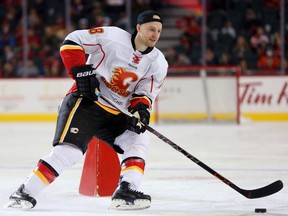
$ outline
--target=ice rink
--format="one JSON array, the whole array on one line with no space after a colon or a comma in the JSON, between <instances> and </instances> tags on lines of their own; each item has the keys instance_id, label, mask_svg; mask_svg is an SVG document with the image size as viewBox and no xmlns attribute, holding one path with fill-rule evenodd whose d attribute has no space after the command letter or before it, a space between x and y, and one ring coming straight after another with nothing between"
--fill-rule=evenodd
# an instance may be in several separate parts
<instances>
[{"instance_id":1,"label":"ice rink","mask_svg":"<svg viewBox=\"0 0 288 216\"><path fill-rule=\"evenodd\" d=\"M83 160L71 169L67 170L51 185L36 198L38 203L35 208L30 211L17 211L3 208L12 192L22 183L35 166L40 158L50 152L52 139L54 131L54 123L0 123L0 144L1 148L0 155L0 216L73 216L120 215L189 216L251 216L255 215L278 216L288 215L288 123L256 123L246 122L241 125L231 124L202 124L198 123L186 124L171 124L153 125L151 126L238 186L245 189L253 189L265 186L279 179L283 181L284 187L281 191L273 195L263 198L250 200L246 198L219 180L151 133L151 150L147 164L141 190L151 195L152 203L149 209L134 211L117 211L109 210L110 197L89 197L81 195L78 192ZM267 214L254 213L254 208L267 208Z\"/></svg>"}]
</instances>

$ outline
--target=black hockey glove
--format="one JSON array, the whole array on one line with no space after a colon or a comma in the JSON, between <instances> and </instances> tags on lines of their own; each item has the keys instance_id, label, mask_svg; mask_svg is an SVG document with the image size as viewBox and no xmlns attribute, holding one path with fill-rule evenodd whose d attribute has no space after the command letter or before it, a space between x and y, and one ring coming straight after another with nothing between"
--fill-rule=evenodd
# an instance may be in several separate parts
<instances>
[{"instance_id":1,"label":"black hockey glove","mask_svg":"<svg viewBox=\"0 0 288 216\"><path fill-rule=\"evenodd\" d=\"M72 73L76 82L78 93L79 95L77 96L82 96L94 101L98 99L98 98L95 92L96 88L99 90L99 82L96 77L96 72L92 66L93 65L84 65L80 66L72 67L71 70Z\"/></svg>"},{"instance_id":2,"label":"black hockey glove","mask_svg":"<svg viewBox=\"0 0 288 216\"><path fill-rule=\"evenodd\" d=\"M143 133L146 131L146 127L145 126L149 124L150 120L150 111L148 106L142 103L139 103L129 110L133 115L133 117L128 117L128 124L127 129L134 132L138 134Z\"/></svg>"}]
</instances>

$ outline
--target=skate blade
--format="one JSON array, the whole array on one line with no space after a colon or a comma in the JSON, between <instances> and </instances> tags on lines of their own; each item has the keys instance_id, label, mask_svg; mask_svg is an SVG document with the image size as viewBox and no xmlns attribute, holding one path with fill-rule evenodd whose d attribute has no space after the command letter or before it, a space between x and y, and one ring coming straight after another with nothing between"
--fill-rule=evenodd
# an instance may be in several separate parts
<instances>
[{"instance_id":1,"label":"skate blade","mask_svg":"<svg viewBox=\"0 0 288 216\"><path fill-rule=\"evenodd\" d=\"M116 210L138 210L145 209L150 207L151 201L144 199L137 199L133 202L135 203L127 202L122 199L113 199L111 205L109 209Z\"/></svg>"},{"instance_id":2,"label":"skate blade","mask_svg":"<svg viewBox=\"0 0 288 216\"><path fill-rule=\"evenodd\" d=\"M13 209L29 210L33 208L32 202L31 204L29 201L21 200L10 200L4 207L4 208Z\"/></svg>"}]
</instances>

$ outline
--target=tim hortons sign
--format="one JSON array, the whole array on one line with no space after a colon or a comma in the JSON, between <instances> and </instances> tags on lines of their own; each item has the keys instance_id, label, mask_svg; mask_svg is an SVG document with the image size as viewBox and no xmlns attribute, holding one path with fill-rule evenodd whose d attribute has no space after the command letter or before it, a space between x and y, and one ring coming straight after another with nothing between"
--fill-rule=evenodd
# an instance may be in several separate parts
<instances>
[{"instance_id":1,"label":"tim hortons sign","mask_svg":"<svg viewBox=\"0 0 288 216\"><path fill-rule=\"evenodd\" d=\"M241 111L266 112L288 112L288 77L283 76L279 77L244 77L240 79L240 91L239 100L240 98Z\"/></svg>"}]
</instances>

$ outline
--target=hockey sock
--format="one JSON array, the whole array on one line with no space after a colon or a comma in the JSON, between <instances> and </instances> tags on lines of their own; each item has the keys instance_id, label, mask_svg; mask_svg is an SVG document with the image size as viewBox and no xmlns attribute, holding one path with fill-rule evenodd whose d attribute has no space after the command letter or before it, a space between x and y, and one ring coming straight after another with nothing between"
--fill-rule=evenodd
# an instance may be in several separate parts
<instances>
[{"instance_id":1,"label":"hockey sock","mask_svg":"<svg viewBox=\"0 0 288 216\"><path fill-rule=\"evenodd\" d=\"M145 166L145 162L142 158L136 157L129 157L122 161L121 166L121 174L120 172L121 177L121 181L125 181L130 183L131 187L131 189L137 190L139 188L144 172Z\"/></svg>"},{"instance_id":2,"label":"hockey sock","mask_svg":"<svg viewBox=\"0 0 288 216\"><path fill-rule=\"evenodd\" d=\"M35 196L47 186L51 184L64 170L64 169L72 167L81 157L83 155L81 150L77 148L70 145L61 144L53 148L50 154L46 156L39 160L37 167L30 175L27 179L24 184L26 189L31 196Z\"/></svg>"},{"instance_id":3,"label":"hockey sock","mask_svg":"<svg viewBox=\"0 0 288 216\"><path fill-rule=\"evenodd\" d=\"M24 183L26 189L30 196L34 197L45 188L48 184L46 184L46 181L41 180L46 178L44 177L38 177L40 176L44 176L39 172L38 171L36 175L35 169L27 179Z\"/></svg>"}]
</instances>

